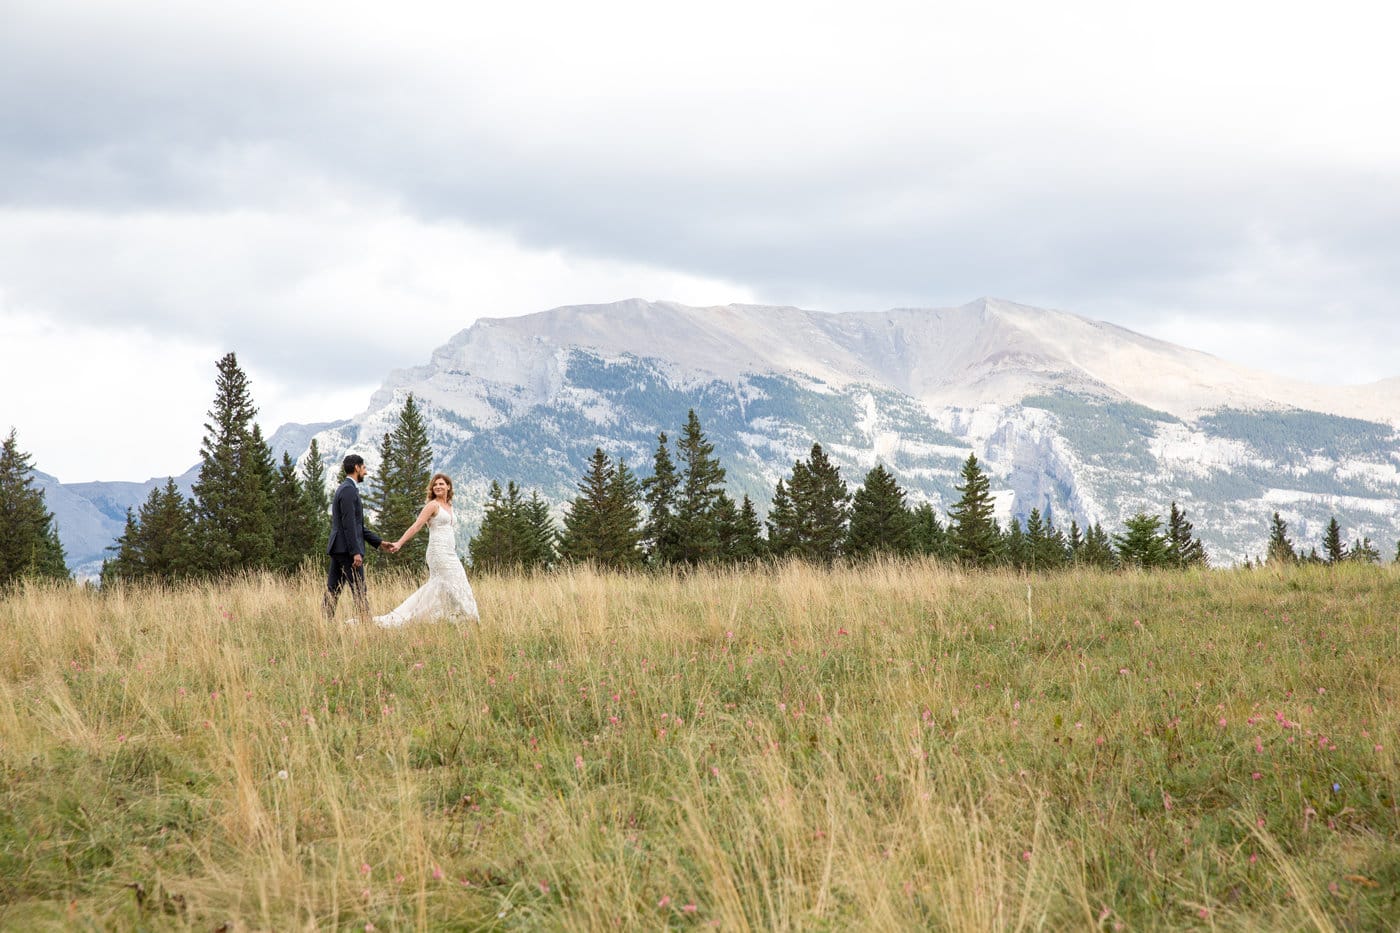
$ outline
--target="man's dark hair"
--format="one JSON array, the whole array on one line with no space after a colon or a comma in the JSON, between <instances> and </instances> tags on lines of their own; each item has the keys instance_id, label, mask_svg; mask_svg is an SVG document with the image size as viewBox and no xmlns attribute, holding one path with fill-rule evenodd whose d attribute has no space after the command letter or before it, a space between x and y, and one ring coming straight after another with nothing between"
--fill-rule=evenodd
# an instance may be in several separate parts
<instances>
[{"instance_id":1,"label":"man's dark hair","mask_svg":"<svg viewBox=\"0 0 1400 933\"><path fill-rule=\"evenodd\" d=\"M348 476L354 472L355 468L364 464L364 458L357 454L350 454L345 457L342 463L344 474Z\"/></svg>"}]
</instances>

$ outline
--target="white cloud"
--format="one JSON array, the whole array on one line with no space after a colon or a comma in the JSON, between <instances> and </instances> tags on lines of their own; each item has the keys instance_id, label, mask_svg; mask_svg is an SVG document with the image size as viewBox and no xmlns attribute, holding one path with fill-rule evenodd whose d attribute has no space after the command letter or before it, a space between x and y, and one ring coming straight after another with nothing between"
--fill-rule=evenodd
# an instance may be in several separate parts
<instances>
[{"instance_id":1,"label":"white cloud","mask_svg":"<svg viewBox=\"0 0 1400 933\"><path fill-rule=\"evenodd\" d=\"M342 206L283 214L264 212L93 214L25 210L0 211L0 397L5 399L0 421L16 425L38 468L69 481L179 474L196 461L205 413L213 397L214 362L232 350L249 373L268 434L282 423L333 420L357 413L389 369L425 363L431 350L481 316L510 316L581 301L605 301L637 295L709 304L749 298L743 287L623 262L582 259L559 252L522 249L500 234L477 231L453 222L424 222L390 211L370 213Z\"/></svg>"}]
</instances>

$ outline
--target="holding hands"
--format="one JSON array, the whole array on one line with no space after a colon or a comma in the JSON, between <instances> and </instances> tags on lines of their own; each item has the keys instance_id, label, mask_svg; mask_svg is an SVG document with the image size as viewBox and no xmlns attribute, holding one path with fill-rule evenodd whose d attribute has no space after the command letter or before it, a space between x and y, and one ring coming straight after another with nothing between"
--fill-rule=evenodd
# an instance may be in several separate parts
<instances>
[{"instance_id":1,"label":"holding hands","mask_svg":"<svg viewBox=\"0 0 1400 933\"><path fill-rule=\"evenodd\" d=\"M400 548L400 544L396 543L384 542L379 546L379 550L388 553L397 553Z\"/></svg>"}]
</instances>

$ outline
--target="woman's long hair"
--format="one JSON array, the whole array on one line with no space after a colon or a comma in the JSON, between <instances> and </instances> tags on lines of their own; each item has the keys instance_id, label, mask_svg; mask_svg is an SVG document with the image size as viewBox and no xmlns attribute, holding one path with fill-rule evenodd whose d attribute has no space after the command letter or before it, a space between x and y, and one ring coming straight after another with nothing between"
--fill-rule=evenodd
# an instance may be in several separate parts
<instances>
[{"instance_id":1,"label":"woman's long hair","mask_svg":"<svg viewBox=\"0 0 1400 933\"><path fill-rule=\"evenodd\" d=\"M430 502L434 500L433 487L438 479L442 479L447 483L448 491L446 495L446 502L449 506L452 504L454 492L453 483L450 477L443 473L438 472L434 474L428 482L426 494L426 501Z\"/></svg>"}]
</instances>

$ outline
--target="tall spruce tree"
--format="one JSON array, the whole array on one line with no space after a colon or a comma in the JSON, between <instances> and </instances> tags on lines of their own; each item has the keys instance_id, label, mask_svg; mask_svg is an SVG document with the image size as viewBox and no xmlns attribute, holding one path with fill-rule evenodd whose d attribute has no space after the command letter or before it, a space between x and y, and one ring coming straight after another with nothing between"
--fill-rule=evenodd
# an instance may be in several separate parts
<instances>
[{"instance_id":1,"label":"tall spruce tree","mask_svg":"<svg viewBox=\"0 0 1400 933\"><path fill-rule=\"evenodd\" d=\"M717 560L721 554L716 523L716 510L724 491L725 471L714 454L714 446L705 436L695 411L691 409L675 449L680 466L680 478L676 511L677 561L694 564Z\"/></svg>"},{"instance_id":2,"label":"tall spruce tree","mask_svg":"<svg viewBox=\"0 0 1400 933\"><path fill-rule=\"evenodd\" d=\"M990 491L990 481L981 468L974 454L970 454L962 469L963 484L954 488L962 495L950 510L950 534L956 558L963 563L972 566L991 566L998 558L1001 535L994 517L994 504Z\"/></svg>"},{"instance_id":3,"label":"tall spruce tree","mask_svg":"<svg viewBox=\"0 0 1400 933\"><path fill-rule=\"evenodd\" d=\"M562 559L574 562L592 562L601 566L606 565L607 534L606 527L609 496L615 469L607 455L600 448L596 448L589 462L588 471L578 484L578 494L571 503L564 517L559 550Z\"/></svg>"},{"instance_id":4,"label":"tall spruce tree","mask_svg":"<svg viewBox=\"0 0 1400 933\"><path fill-rule=\"evenodd\" d=\"M607 532L608 540L608 565L623 569L631 569L641 565L645 556L642 547L643 531L641 483L620 457L613 472L608 492Z\"/></svg>"},{"instance_id":5,"label":"tall spruce tree","mask_svg":"<svg viewBox=\"0 0 1400 933\"><path fill-rule=\"evenodd\" d=\"M1067 559L1069 563L1077 565L1080 561L1080 553L1084 545L1084 537L1076 521L1072 519L1068 538L1066 543Z\"/></svg>"},{"instance_id":6,"label":"tall spruce tree","mask_svg":"<svg viewBox=\"0 0 1400 933\"><path fill-rule=\"evenodd\" d=\"M729 550L729 557L736 563L748 563L761 559L765 554L766 550L762 532L762 527L753 503L748 495L744 495L739 511L736 532Z\"/></svg>"},{"instance_id":7,"label":"tall spruce tree","mask_svg":"<svg viewBox=\"0 0 1400 933\"><path fill-rule=\"evenodd\" d=\"M277 469L270 446L265 440L260 425L255 422L251 426L249 442L250 462L254 468L244 481L249 485L249 496L260 497L264 504L270 543L269 549L259 555L253 566L271 569L280 567L282 557L279 553L276 527L279 520L279 504L277 500Z\"/></svg>"},{"instance_id":8,"label":"tall spruce tree","mask_svg":"<svg viewBox=\"0 0 1400 933\"><path fill-rule=\"evenodd\" d=\"M780 559L790 556L795 549L798 533L798 518L792 499L787 490L785 480L780 478L777 483L766 522L767 534L767 551L769 556Z\"/></svg>"},{"instance_id":9,"label":"tall spruce tree","mask_svg":"<svg viewBox=\"0 0 1400 933\"><path fill-rule=\"evenodd\" d=\"M588 472L579 483L579 492L565 516L559 549L561 558L569 561L590 562L610 569L628 569L640 563L641 521L640 485L622 461L615 466L599 447L590 459Z\"/></svg>"},{"instance_id":10,"label":"tall spruce tree","mask_svg":"<svg viewBox=\"0 0 1400 933\"><path fill-rule=\"evenodd\" d=\"M1000 559L1006 564L1019 569L1027 569L1030 564L1030 553L1025 534L1018 517L1013 516L1000 542L999 551Z\"/></svg>"},{"instance_id":11,"label":"tall spruce tree","mask_svg":"<svg viewBox=\"0 0 1400 933\"><path fill-rule=\"evenodd\" d=\"M395 537L412 525L424 504L432 471L432 451L421 412L411 392L407 397L394 427L381 441L381 462L376 475L371 476L371 489L365 504L377 513L375 523L384 536ZM426 559L427 535L419 534L395 554L375 553L391 566L420 566Z\"/></svg>"},{"instance_id":12,"label":"tall spruce tree","mask_svg":"<svg viewBox=\"0 0 1400 933\"><path fill-rule=\"evenodd\" d=\"M1170 561L1166 536L1161 530L1161 517L1140 512L1126 521L1124 534L1115 534L1113 540L1119 561L1125 566L1152 569L1168 566Z\"/></svg>"},{"instance_id":13,"label":"tall spruce tree","mask_svg":"<svg viewBox=\"0 0 1400 933\"><path fill-rule=\"evenodd\" d=\"M201 564L193 503L186 500L171 477L164 486L153 488L135 516L128 510L126 527L116 543L114 558L104 563L102 574L103 586L116 582L173 584L198 575Z\"/></svg>"},{"instance_id":14,"label":"tall spruce tree","mask_svg":"<svg viewBox=\"0 0 1400 933\"><path fill-rule=\"evenodd\" d=\"M330 492L327 486L327 471L317 439L313 436L305 456L302 469L302 482L306 497L308 511L315 517L318 523L322 524L326 522L330 507Z\"/></svg>"},{"instance_id":15,"label":"tall spruce tree","mask_svg":"<svg viewBox=\"0 0 1400 933\"><path fill-rule=\"evenodd\" d=\"M309 493L297 471L296 464L289 453L284 452L282 461L277 472L273 497L273 568L288 573L296 571L304 564L321 558L324 547L324 520L315 514Z\"/></svg>"},{"instance_id":16,"label":"tall spruce tree","mask_svg":"<svg viewBox=\"0 0 1400 933\"><path fill-rule=\"evenodd\" d=\"M1119 561L1112 547L1109 535L1098 521L1085 532L1084 542L1078 556L1078 563L1083 566L1107 569L1115 567Z\"/></svg>"},{"instance_id":17,"label":"tall spruce tree","mask_svg":"<svg viewBox=\"0 0 1400 933\"><path fill-rule=\"evenodd\" d=\"M869 558L877 555L908 556L916 552L915 523L914 515L906 504L906 493L899 485L892 473L882 464L878 464L867 473L863 483L853 494L845 553L852 558Z\"/></svg>"},{"instance_id":18,"label":"tall spruce tree","mask_svg":"<svg viewBox=\"0 0 1400 933\"><path fill-rule=\"evenodd\" d=\"M473 570L483 572L524 569L529 535L524 513L524 503L517 485L511 480L504 492L494 479L490 486L482 520L478 533L469 540L468 547Z\"/></svg>"},{"instance_id":19,"label":"tall spruce tree","mask_svg":"<svg viewBox=\"0 0 1400 933\"><path fill-rule=\"evenodd\" d=\"M713 512L713 520L718 542L716 560L721 563L734 563L733 553L737 545L739 533L739 513L737 505L727 494L722 492Z\"/></svg>"},{"instance_id":20,"label":"tall spruce tree","mask_svg":"<svg viewBox=\"0 0 1400 933\"><path fill-rule=\"evenodd\" d=\"M524 567L531 570L547 570L557 562L557 546L558 534L547 503L539 495L538 490L532 490L530 499L524 504L524 517L527 535Z\"/></svg>"},{"instance_id":21,"label":"tall spruce tree","mask_svg":"<svg viewBox=\"0 0 1400 933\"><path fill-rule=\"evenodd\" d=\"M1048 518L1043 518L1039 508L1032 508L1027 520L1026 533L1026 545L1027 567L1032 570L1055 570L1064 566L1069 558L1067 545L1063 536Z\"/></svg>"},{"instance_id":22,"label":"tall spruce tree","mask_svg":"<svg viewBox=\"0 0 1400 933\"><path fill-rule=\"evenodd\" d=\"M1199 538L1192 535L1193 525L1186 517L1185 509L1179 509L1176 503L1172 501L1170 511L1166 535L1168 552L1168 564L1181 568L1204 567L1208 565L1208 557L1203 544Z\"/></svg>"},{"instance_id":23,"label":"tall spruce tree","mask_svg":"<svg viewBox=\"0 0 1400 933\"><path fill-rule=\"evenodd\" d=\"M650 562L659 567L679 562L682 552L678 514L680 479L667 447L668 438L665 432L658 434L658 444L653 460L652 475L641 481L648 515L643 531L644 545Z\"/></svg>"},{"instance_id":24,"label":"tall spruce tree","mask_svg":"<svg viewBox=\"0 0 1400 933\"><path fill-rule=\"evenodd\" d=\"M47 508L44 491L35 485L31 457L19 448L16 431L12 429L0 449L0 591L23 578L64 579L69 576L64 552L52 514Z\"/></svg>"},{"instance_id":25,"label":"tall spruce tree","mask_svg":"<svg viewBox=\"0 0 1400 933\"><path fill-rule=\"evenodd\" d=\"M808 561L830 564L839 558L847 535L851 496L838 468L830 461L819 443L814 443L807 460L795 464L788 488L797 522L797 535L792 552Z\"/></svg>"},{"instance_id":26,"label":"tall spruce tree","mask_svg":"<svg viewBox=\"0 0 1400 933\"><path fill-rule=\"evenodd\" d=\"M119 585L123 581L136 579L137 571L137 548L140 542L140 531L135 514L129 506L126 510L124 528L113 544L105 549L113 553L103 561L100 572L100 582L103 587Z\"/></svg>"},{"instance_id":27,"label":"tall spruce tree","mask_svg":"<svg viewBox=\"0 0 1400 933\"><path fill-rule=\"evenodd\" d=\"M1347 560L1347 549L1341 534L1340 526L1335 516L1331 518L1323 539L1323 549L1326 561L1330 565L1335 565Z\"/></svg>"},{"instance_id":28,"label":"tall spruce tree","mask_svg":"<svg viewBox=\"0 0 1400 933\"><path fill-rule=\"evenodd\" d=\"M940 521L931 503L924 502L913 510L913 535L916 553L944 560L951 560L954 556L952 545L946 528Z\"/></svg>"},{"instance_id":29,"label":"tall spruce tree","mask_svg":"<svg viewBox=\"0 0 1400 933\"><path fill-rule=\"evenodd\" d=\"M1275 511L1272 518L1269 540L1266 553L1266 562L1270 565L1283 565L1296 563L1299 557L1291 540L1288 536L1288 528L1286 523L1281 517L1279 512Z\"/></svg>"},{"instance_id":30,"label":"tall spruce tree","mask_svg":"<svg viewBox=\"0 0 1400 933\"><path fill-rule=\"evenodd\" d=\"M201 446L201 469L193 487L202 570L212 574L226 574L265 566L273 549L273 538L265 474L266 446L254 432L256 409L252 401L248 379L239 366L235 354L230 352L218 362L215 397Z\"/></svg>"}]
</instances>

